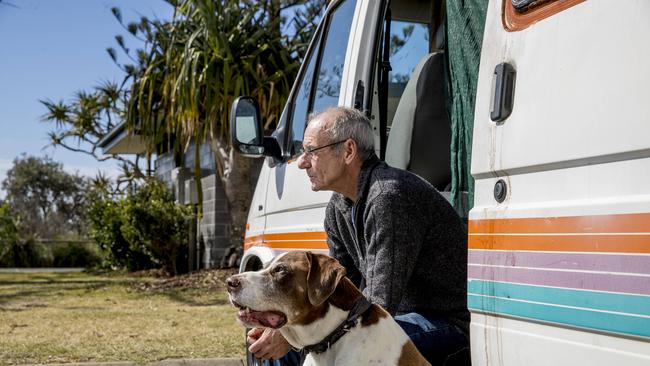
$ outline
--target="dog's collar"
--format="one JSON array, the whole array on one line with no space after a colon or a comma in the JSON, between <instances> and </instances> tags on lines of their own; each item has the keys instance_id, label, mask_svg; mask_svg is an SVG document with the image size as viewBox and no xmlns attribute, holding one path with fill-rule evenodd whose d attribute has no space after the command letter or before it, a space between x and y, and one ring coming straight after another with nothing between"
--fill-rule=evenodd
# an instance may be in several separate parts
<instances>
[{"instance_id":1,"label":"dog's collar","mask_svg":"<svg viewBox=\"0 0 650 366\"><path fill-rule=\"evenodd\" d=\"M349 313L345 321L341 323L338 327L327 336L319 343L303 347L302 349L293 349L300 353L303 359L309 353L314 353L318 354L326 351L344 335L356 324L358 318L370 308L372 304L363 295L355 304Z\"/></svg>"}]
</instances>

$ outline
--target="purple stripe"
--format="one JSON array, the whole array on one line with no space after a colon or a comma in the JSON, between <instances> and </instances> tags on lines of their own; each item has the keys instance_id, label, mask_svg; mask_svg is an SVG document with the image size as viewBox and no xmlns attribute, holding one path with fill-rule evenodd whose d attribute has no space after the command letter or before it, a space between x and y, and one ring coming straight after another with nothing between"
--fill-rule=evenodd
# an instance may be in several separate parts
<instances>
[{"instance_id":1,"label":"purple stripe","mask_svg":"<svg viewBox=\"0 0 650 366\"><path fill-rule=\"evenodd\" d=\"M470 266L468 268L468 278L492 281L507 282L578 289L604 291L624 293L650 295L650 277L645 277L599 273L559 272L540 270L534 270L518 268L501 268Z\"/></svg>"},{"instance_id":2,"label":"purple stripe","mask_svg":"<svg viewBox=\"0 0 650 366\"><path fill-rule=\"evenodd\" d=\"M650 255L624 255L610 254L560 253L521 252L505 251L486 251L470 250L468 254L468 262L471 264L482 264L521 267L580 270L645 274L650 274Z\"/></svg>"}]
</instances>

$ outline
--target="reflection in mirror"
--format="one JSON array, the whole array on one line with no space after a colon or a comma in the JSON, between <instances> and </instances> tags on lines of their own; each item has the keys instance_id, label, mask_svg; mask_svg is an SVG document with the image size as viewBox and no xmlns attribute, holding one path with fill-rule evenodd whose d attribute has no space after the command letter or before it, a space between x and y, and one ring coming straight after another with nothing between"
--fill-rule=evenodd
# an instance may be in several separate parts
<instances>
[{"instance_id":1,"label":"reflection in mirror","mask_svg":"<svg viewBox=\"0 0 650 366\"><path fill-rule=\"evenodd\" d=\"M245 156L256 157L262 156L265 150L263 143L261 120L259 116L259 111L255 100L250 97L243 96L236 99L233 103L230 116L230 130L233 147Z\"/></svg>"},{"instance_id":2,"label":"reflection in mirror","mask_svg":"<svg viewBox=\"0 0 650 366\"><path fill-rule=\"evenodd\" d=\"M257 111L254 105L247 99L242 98L238 101L235 116L236 122L235 137L240 143L252 145L258 143L257 124Z\"/></svg>"},{"instance_id":3,"label":"reflection in mirror","mask_svg":"<svg viewBox=\"0 0 650 366\"><path fill-rule=\"evenodd\" d=\"M257 139L256 128L256 121L254 116L244 116L236 115L236 137L239 142L245 144L255 144Z\"/></svg>"}]
</instances>

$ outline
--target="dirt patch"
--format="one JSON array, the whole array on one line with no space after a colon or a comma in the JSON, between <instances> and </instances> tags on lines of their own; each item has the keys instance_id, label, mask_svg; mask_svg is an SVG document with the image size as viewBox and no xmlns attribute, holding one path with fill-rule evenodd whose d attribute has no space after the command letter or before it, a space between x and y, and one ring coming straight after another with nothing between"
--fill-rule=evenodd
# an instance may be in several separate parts
<instances>
[{"instance_id":1,"label":"dirt patch","mask_svg":"<svg viewBox=\"0 0 650 366\"><path fill-rule=\"evenodd\" d=\"M208 270L203 270L173 277L159 277L155 278L151 281L137 283L132 285L139 291L154 292L160 292L178 288L189 289L203 289L219 291L223 291L226 289L225 284L225 280L230 276L237 273L237 269L212 269Z\"/></svg>"}]
</instances>

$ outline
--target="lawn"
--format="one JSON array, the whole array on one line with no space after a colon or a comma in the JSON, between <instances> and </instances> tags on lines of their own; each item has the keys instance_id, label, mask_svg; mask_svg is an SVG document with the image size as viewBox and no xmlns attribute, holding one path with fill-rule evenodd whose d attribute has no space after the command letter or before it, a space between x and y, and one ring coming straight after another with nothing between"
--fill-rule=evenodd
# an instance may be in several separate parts
<instances>
[{"instance_id":1,"label":"lawn","mask_svg":"<svg viewBox=\"0 0 650 366\"><path fill-rule=\"evenodd\" d=\"M243 357L244 345L244 328L235 323L235 308L229 304L222 281L231 271L203 271L188 276L166 279L119 274L58 273L0 273L0 364L54 363L98 361L133 361L141 364L171 358Z\"/></svg>"}]
</instances>

